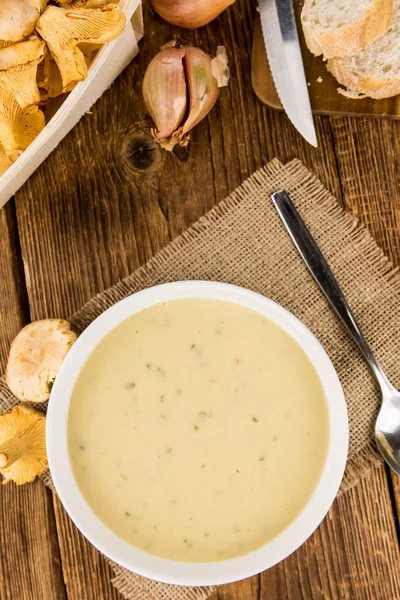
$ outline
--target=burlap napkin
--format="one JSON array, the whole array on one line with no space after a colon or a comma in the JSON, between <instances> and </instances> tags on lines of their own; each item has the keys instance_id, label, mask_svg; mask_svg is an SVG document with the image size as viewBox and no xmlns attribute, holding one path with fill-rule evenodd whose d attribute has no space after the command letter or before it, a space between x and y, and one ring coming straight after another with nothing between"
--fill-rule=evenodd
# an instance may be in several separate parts
<instances>
[{"instance_id":1,"label":"burlap napkin","mask_svg":"<svg viewBox=\"0 0 400 600\"><path fill-rule=\"evenodd\" d=\"M400 387L400 362L397 357L398 335L400 328L400 278L366 230L358 226L355 219L343 211L315 177L297 160L285 166L275 159L251 177L238 189L185 233L133 274L110 289L96 296L71 318L74 327L79 333L106 309L126 296L144 288L165 282L188 279L220 280L249 288L277 301L301 319L313 332L325 348L336 368L345 392L350 422L350 441L348 462L341 492L351 487L380 460L373 441L373 425L379 406L379 393L370 371L334 315L294 249L270 201L270 193L282 188L287 190L328 260L382 366L394 384ZM186 588L154 583L112 563L115 573L113 584L127 600L196 600L209 597L212 588ZM16 402L4 382L0 382L0 409L10 409ZM51 486L51 477L46 473L43 478Z\"/></svg>"}]
</instances>

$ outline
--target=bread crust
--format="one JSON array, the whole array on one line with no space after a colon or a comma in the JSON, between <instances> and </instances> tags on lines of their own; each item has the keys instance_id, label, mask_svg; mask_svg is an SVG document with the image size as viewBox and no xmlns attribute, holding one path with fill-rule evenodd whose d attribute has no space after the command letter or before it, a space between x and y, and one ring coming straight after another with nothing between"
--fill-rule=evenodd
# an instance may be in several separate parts
<instances>
[{"instance_id":1,"label":"bread crust","mask_svg":"<svg viewBox=\"0 0 400 600\"><path fill-rule=\"evenodd\" d=\"M344 60L340 59L329 59L327 66L328 70L333 74L337 81L351 91L360 93L375 99L382 99L391 97L400 94L400 78L394 79L377 79L365 74L361 74L347 67Z\"/></svg>"},{"instance_id":2,"label":"bread crust","mask_svg":"<svg viewBox=\"0 0 400 600\"><path fill-rule=\"evenodd\" d=\"M335 30L324 32L319 31L309 22L304 17L308 10L312 0L306 0L302 11L301 18L304 35L307 46L312 53L317 56L323 54L326 58L330 58L350 56L358 54L362 52L367 44L371 42L386 32L390 26L393 10L393 0L374 0L367 12L365 19L355 24L340 28Z\"/></svg>"}]
</instances>

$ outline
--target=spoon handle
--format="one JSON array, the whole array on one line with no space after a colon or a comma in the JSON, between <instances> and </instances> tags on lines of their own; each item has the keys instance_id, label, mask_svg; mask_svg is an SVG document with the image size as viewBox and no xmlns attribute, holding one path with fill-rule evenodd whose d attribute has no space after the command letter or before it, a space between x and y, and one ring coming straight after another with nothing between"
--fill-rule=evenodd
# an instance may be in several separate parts
<instances>
[{"instance_id":1,"label":"spoon handle","mask_svg":"<svg viewBox=\"0 0 400 600\"><path fill-rule=\"evenodd\" d=\"M387 390L392 387L373 354L345 298L343 293L326 260L299 214L292 203L286 191L278 191L271 196L274 205L294 244L312 275L329 302L360 349L375 375L383 391Z\"/></svg>"}]
</instances>

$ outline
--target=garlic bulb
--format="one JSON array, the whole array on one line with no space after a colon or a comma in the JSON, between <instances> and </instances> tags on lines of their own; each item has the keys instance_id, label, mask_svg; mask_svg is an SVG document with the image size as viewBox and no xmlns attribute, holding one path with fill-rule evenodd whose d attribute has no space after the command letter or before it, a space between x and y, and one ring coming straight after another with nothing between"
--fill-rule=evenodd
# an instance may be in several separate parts
<instances>
[{"instance_id":1,"label":"garlic bulb","mask_svg":"<svg viewBox=\"0 0 400 600\"><path fill-rule=\"evenodd\" d=\"M230 5L236 0L152 0L152 4L156 12L166 21L174 25L186 28L193 29L208 24L213 20Z\"/></svg>"},{"instance_id":2,"label":"garlic bulb","mask_svg":"<svg viewBox=\"0 0 400 600\"><path fill-rule=\"evenodd\" d=\"M207 115L213 107L219 96L219 87L227 84L228 74L226 55L223 47L219 47L216 58L212 57L199 48L190 46L179 48L168 46L161 50L152 60L147 69L143 83L143 97L147 108L156 126L152 134L164 149L171 151L177 143L185 147L189 140L188 132ZM225 76L219 76L223 70ZM220 68L216 68L215 60ZM218 79L214 73L218 73Z\"/></svg>"}]
</instances>

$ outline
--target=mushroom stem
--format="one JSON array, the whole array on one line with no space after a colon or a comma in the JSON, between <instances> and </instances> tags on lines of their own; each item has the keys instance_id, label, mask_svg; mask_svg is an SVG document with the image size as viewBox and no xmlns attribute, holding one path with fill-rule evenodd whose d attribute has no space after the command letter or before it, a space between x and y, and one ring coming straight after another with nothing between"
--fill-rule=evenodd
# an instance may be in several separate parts
<instances>
[{"instance_id":1,"label":"mushroom stem","mask_svg":"<svg viewBox=\"0 0 400 600\"><path fill-rule=\"evenodd\" d=\"M0 468L9 467L24 454L25 444L21 438L11 438L0 445Z\"/></svg>"}]
</instances>

